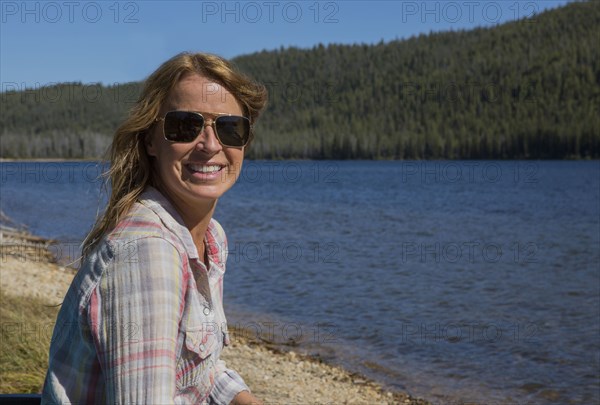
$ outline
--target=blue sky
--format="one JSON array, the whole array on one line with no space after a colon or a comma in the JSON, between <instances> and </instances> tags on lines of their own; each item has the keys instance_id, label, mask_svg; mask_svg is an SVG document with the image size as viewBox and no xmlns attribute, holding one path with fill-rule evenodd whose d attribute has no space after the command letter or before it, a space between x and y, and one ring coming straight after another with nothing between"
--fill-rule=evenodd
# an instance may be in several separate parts
<instances>
[{"instance_id":1,"label":"blue sky","mask_svg":"<svg viewBox=\"0 0 600 405\"><path fill-rule=\"evenodd\" d=\"M181 51L206 51L228 57L292 46L308 48L320 43L368 44L405 38L422 33L473 28L479 26L491 26L567 4L568 0L502 1L237 1L2 1L0 5L0 71L1 91L17 88L33 88L64 81L111 84L142 80L166 59Z\"/></svg>"}]
</instances>

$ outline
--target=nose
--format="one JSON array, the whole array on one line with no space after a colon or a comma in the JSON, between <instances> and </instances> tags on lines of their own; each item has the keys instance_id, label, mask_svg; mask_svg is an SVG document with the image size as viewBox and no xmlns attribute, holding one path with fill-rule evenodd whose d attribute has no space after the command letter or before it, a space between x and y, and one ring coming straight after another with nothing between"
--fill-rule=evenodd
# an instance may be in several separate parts
<instances>
[{"instance_id":1,"label":"nose","mask_svg":"<svg viewBox=\"0 0 600 405\"><path fill-rule=\"evenodd\" d=\"M195 146L196 149L204 151L206 153L215 154L222 150L222 146L219 141L215 132L214 120L205 120L204 127L200 135L197 139L197 142Z\"/></svg>"}]
</instances>

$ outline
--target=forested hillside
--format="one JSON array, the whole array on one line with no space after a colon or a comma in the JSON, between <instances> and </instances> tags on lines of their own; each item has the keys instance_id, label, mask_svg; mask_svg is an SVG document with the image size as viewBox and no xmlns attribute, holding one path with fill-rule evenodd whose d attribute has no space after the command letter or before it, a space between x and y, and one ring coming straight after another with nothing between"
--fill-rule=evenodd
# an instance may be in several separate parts
<instances>
[{"instance_id":1,"label":"forested hillside","mask_svg":"<svg viewBox=\"0 0 600 405\"><path fill-rule=\"evenodd\" d=\"M267 85L270 91L270 104L256 128L257 137L248 155L253 158L425 159L430 158L600 158L600 1L572 4L534 17L486 29L431 34L377 45L321 45L308 50L291 48L245 55L233 60L241 69ZM100 157L110 141L110 136L138 94L140 83L108 87L72 83L21 91L9 91L2 94L0 126L2 157Z\"/></svg>"}]
</instances>

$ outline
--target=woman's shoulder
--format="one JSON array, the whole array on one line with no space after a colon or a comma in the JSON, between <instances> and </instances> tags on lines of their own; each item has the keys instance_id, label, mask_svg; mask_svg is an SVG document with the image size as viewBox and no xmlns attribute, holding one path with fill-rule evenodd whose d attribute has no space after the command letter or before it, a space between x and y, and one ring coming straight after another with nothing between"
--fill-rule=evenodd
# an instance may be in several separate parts
<instances>
[{"instance_id":1,"label":"woman's shoulder","mask_svg":"<svg viewBox=\"0 0 600 405\"><path fill-rule=\"evenodd\" d=\"M106 269L115 266L122 268L128 267L133 268L139 267L150 268L152 263L161 263L165 261L184 264L187 258L185 247L177 236L163 224L160 217L154 212L137 201L125 216L120 220L115 228L106 235L90 253L82 265L88 272L92 269L92 273L96 273L99 277Z\"/></svg>"},{"instance_id":2,"label":"woman's shoulder","mask_svg":"<svg viewBox=\"0 0 600 405\"><path fill-rule=\"evenodd\" d=\"M134 246L140 248L138 246L159 244L165 246L170 245L179 252L180 256L185 256L186 248L179 236L175 234L169 226L165 225L165 220L158 214L150 208L139 202L136 202L125 216L120 220L115 228L106 236L105 241L113 251L120 252L126 252Z\"/></svg>"},{"instance_id":3,"label":"woman's shoulder","mask_svg":"<svg viewBox=\"0 0 600 405\"><path fill-rule=\"evenodd\" d=\"M125 216L119 221L115 227L107 236L107 240L112 241L120 240L137 239L151 237L163 237L167 236L167 231L158 215L153 211L137 201Z\"/></svg>"}]
</instances>

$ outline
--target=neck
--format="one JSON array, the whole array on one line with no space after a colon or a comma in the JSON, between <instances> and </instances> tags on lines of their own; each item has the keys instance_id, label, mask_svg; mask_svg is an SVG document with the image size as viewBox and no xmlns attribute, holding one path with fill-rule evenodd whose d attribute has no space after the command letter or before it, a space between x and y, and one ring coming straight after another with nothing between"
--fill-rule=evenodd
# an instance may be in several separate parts
<instances>
[{"instance_id":1,"label":"neck","mask_svg":"<svg viewBox=\"0 0 600 405\"><path fill-rule=\"evenodd\" d=\"M216 200L206 204L199 204L192 207L181 207L176 204L176 208L180 214L186 226L190 232L198 253L199 260L207 264L205 256L205 247L204 242L206 233L216 205Z\"/></svg>"},{"instance_id":2,"label":"neck","mask_svg":"<svg viewBox=\"0 0 600 405\"><path fill-rule=\"evenodd\" d=\"M216 200L205 203L207 204L195 204L192 206L182 206L182 204L175 204L176 208L181 216L186 226L189 230L196 245L203 245L205 235L216 206Z\"/></svg>"}]
</instances>

